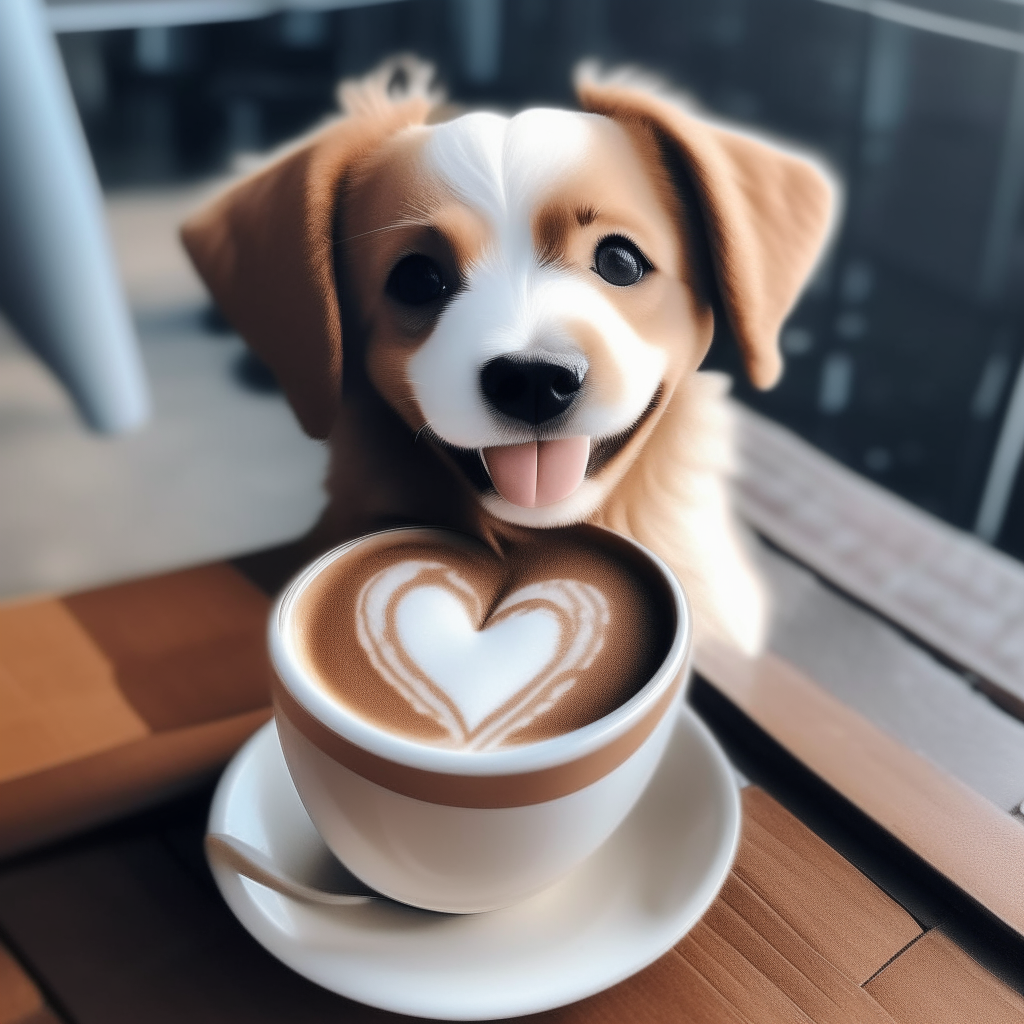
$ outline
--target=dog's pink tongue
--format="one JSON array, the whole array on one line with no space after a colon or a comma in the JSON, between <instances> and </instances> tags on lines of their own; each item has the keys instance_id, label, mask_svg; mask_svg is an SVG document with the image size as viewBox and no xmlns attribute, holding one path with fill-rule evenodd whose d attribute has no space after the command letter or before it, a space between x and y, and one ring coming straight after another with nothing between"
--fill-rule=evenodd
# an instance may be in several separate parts
<instances>
[{"instance_id":1,"label":"dog's pink tongue","mask_svg":"<svg viewBox=\"0 0 1024 1024\"><path fill-rule=\"evenodd\" d=\"M482 454L493 484L503 498L513 504L523 507L538 507L552 504L572 494L583 481L589 457L590 438L585 436L559 440L551 440L508 446L485 448Z\"/></svg>"}]
</instances>

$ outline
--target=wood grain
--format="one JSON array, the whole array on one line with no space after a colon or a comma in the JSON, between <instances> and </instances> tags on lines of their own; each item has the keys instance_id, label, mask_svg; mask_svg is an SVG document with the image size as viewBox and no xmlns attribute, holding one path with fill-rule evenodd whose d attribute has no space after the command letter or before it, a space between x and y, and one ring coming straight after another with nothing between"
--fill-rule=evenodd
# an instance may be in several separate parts
<instances>
[{"instance_id":1,"label":"wood grain","mask_svg":"<svg viewBox=\"0 0 1024 1024\"><path fill-rule=\"evenodd\" d=\"M822 779L1011 928L1024 936L1024 831L1018 821L872 725L782 659L770 654L751 660L719 646L705 644L696 653L696 669L747 716Z\"/></svg>"},{"instance_id":2,"label":"wood grain","mask_svg":"<svg viewBox=\"0 0 1024 1024\"><path fill-rule=\"evenodd\" d=\"M804 1024L809 1016L767 975L745 957L706 923L702 921L697 925L680 950L683 957L744 1020L764 1019L783 1024Z\"/></svg>"},{"instance_id":3,"label":"wood grain","mask_svg":"<svg viewBox=\"0 0 1024 1024\"><path fill-rule=\"evenodd\" d=\"M270 599L231 565L220 563L92 590L59 600L36 601L0 607L0 857L158 802L197 783L222 766L241 743L268 718L271 669L264 639Z\"/></svg>"},{"instance_id":4,"label":"wood grain","mask_svg":"<svg viewBox=\"0 0 1024 1024\"><path fill-rule=\"evenodd\" d=\"M729 949L768 980L798 1009L813 1020L829 1024L886 1024L890 1018L867 993L815 950L740 878L731 878L723 891L721 899L706 916L701 925L714 932ZM847 919L849 934L854 932L857 923ZM701 936L695 930L690 942L698 942Z\"/></svg>"},{"instance_id":5,"label":"wood grain","mask_svg":"<svg viewBox=\"0 0 1024 1024\"><path fill-rule=\"evenodd\" d=\"M918 924L903 908L763 791L748 786L743 795L744 842L733 869L738 884L731 883L723 898L739 912L760 923L782 939L792 931L794 943L809 964L824 961L858 986L922 932ZM764 915L755 918L758 906L764 907Z\"/></svg>"},{"instance_id":6,"label":"wood grain","mask_svg":"<svg viewBox=\"0 0 1024 1024\"><path fill-rule=\"evenodd\" d=\"M945 665L895 626L827 586L820 578L782 554L761 548L759 561L769 586L773 610L769 649L787 659L844 704L871 720L875 725L959 779L1007 812L1024 799L1024 723L1001 710L952 667Z\"/></svg>"},{"instance_id":7,"label":"wood grain","mask_svg":"<svg viewBox=\"0 0 1024 1024\"><path fill-rule=\"evenodd\" d=\"M0 786L7 781L79 759L147 735L149 729L118 688L113 666L96 643L58 600L40 600L0 607Z\"/></svg>"},{"instance_id":8,"label":"wood grain","mask_svg":"<svg viewBox=\"0 0 1024 1024\"><path fill-rule=\"evenodd\" d=\"M949 526L836 462L782 427L736 404L741 454L738 496L741 513L756 529L793 556L977 676L992 698L1024 721L1024 566L969 535Z\"/></svg>"},{"instance_id":9,"label":"wood grain","mask_svg":"<svg viewBox=\"0 0 1024 1024\"><path fill-rule=\"evenodd\" d=\"M248 1024L285 1020L299 1024L344 1020L350 1024L402 1020L339 998L303 980L272 959L242 930L223 903L204 867L200 851L205 807L182 825L144 828L139 834L118 832L0 872L0 923L77 1024L243 1021ZM911 917L764 793L749 787L744 793L744 831L735 871L705 920L675 949L639 974L604 993L531 1019L546 1024L759 1024L763 1022L893 1024L889 1016L854 979L877 972L908 937L920 934Z\"/></svg>"},{"instance_id":10,"label":"wood grain","mask_svg":"<svg viewBox=\"0 0 1024 1024\"><path fill-rule=\"evenodd\" d=\"M63 598L63 603L113 665L120 690L153 731L175 729L221 719L268 706L272 670L266 650L265 633L270 599L228 563L218 563L83 592Z\"/></svg>"},{"instance_id":11,"label":"wood grain","mask_svg":"<svg viewBox=\"0 0 1024 1024\"><path fill-rule=\"evenodd\" d=\"M706 978L677 952L673 950L640 973L604 992L559 1009L525 1017L519 1020L533 1024L644 1024L749 1024L749 1020Z\"/></svg>"},{"instance_id":12,"label":"wood grain","mask_svg":"<svg viewBox=\"0 0 1024 1024\"><path fill-rule=\"evenodd\" d=\"M77 761L11 781L0 786L0 856L6 856L156 804L208 779L225 764L240 745L270 717L270 709L260 709L222 720L158 733Z\"/></svg>"},{"instance_id":13,"label":"wood grain","mask_svg":"<svg viewBox=\"0 0 1024 1024\"><path fill-rule=\"evenodd\" d=\"M898 1024L1019 1024L1024 1020L1024 999L982 968L938 929L932 929L866 985L866 989L891 1015Z\"/></svg>"},{"instance_id":14,"label":"wood grain","mask_svg":"<svg viewBox=\"0 0 1024 1024\"><path fill-rule=\"evenodd\" d=\"M161 837L142 835L43 860L0 876L0 923L77 1024L223 1024L226 1020L253 1024L317 1024L342 1020L357 1022L376 1020L374 1013L347 1002L301 979L264 952L238 925L209 881L193 876L170 852Z\"/></svg>"}]
</instances>

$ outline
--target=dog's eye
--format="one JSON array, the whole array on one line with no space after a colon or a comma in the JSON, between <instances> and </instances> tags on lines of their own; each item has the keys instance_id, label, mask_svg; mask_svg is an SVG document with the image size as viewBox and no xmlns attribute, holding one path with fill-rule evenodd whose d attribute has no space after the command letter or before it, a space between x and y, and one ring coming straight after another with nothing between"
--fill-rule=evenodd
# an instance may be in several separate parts
<instances>
[{"instance_id":1,"label":"dog's eye","mask_svg":"<svg viewBox=\"0 0 1024 1024\"><path fill-rule=\"evenodd\" d=\"M449 290L439 265L423 254L414 254L404 257L392 270L386 286L388 294L401 303L413 306L418 306L439 300L447 294Z\"/></svg>"},{"instance_id":2,"label":"dog's eye","mask_svg":"<svg viewBox=\"0 0 1024 1024\"><path fill-rule=\"evenodd\" d=\"M596 271L604 280L613 285L622 287L632 285L640 281L646 272L653 268L637 247L627 239L619 236L612 236L601 241L596 248L594 258Z\"/></svg>"}]
</instances>

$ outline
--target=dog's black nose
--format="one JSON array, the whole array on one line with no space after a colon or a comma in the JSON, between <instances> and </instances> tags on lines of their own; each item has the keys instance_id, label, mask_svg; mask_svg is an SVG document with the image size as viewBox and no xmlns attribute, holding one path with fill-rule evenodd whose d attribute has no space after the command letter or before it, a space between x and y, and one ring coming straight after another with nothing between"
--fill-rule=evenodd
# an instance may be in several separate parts
<instances>
[{"instance_id":1,"label":"dog's black nose","mask_svg":"<svg viewBox=\"0 0 1024 1024\"><path fill-rule=\"evenodd\" d=\"M533 425L541 424L565 411L575 400L582 387L587 371L585 363L578 365L567 365L544 361L515 359L503 356L494 359L483 366L480 375L481 387L486 400L493 408L506 415Z\"/></svg>"}]
</instances>

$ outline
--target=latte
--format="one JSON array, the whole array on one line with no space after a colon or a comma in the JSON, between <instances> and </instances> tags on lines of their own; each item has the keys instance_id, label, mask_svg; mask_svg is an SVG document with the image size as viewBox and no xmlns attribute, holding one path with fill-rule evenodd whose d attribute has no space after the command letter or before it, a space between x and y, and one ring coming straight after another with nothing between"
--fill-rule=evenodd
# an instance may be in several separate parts
<instances>
[{"instance_id":1,"label":"latte","mask_svg":"<svg viewBox=\"0 0 1024 1024\"><path fill-rule=\"evenodd\" d=\"M300 662L326 694L372 726L417 742L456 749L489 750L541 741L579 728L607 715L635 695L655 673L668 652L676 626L673 604L662 577L634 546L606 531L582 526L507 539L493 547L449 531L394 531L368 537L329 562L307 585L294 606L290 627Z\"/></svg>"}]
</instances>

